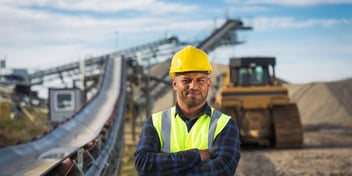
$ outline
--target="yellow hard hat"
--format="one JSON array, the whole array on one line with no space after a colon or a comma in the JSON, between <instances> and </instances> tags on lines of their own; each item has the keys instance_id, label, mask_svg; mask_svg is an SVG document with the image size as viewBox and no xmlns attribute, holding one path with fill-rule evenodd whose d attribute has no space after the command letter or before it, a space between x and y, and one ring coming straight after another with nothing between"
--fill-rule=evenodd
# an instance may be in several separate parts
<instances>
[{"instance_id":1,"label":"yellow hard hat","mask_svg":"<svg viewBox=\"0 0 352 176\"><path fill-rule=\"evenodd\" d=\"M173 56L170 68L169 75L171 78L175 78L175 73L189 72L194 71L203 71L209 73L207 74L212 74L213 70L209 59L207 54L204 51L197 48L193 46L190 45L186 47L179 51Z\"/></svg>"}]
</instances>

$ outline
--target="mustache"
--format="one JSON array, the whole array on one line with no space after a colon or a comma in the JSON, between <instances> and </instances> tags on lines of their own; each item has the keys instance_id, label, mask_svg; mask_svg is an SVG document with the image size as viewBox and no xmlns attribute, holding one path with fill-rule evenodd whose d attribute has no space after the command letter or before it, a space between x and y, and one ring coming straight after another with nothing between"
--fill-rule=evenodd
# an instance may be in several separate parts
<instances>
[{"instance_id":1,"label":"mustache","mask_svg":"<svg viewBox=\"0 0 352 176\"><path fill-rule=\"evenodd\" d=\"M194 90L190 89L191 90L188 90L184 93L188 94L199 93L201 92L198 90Z\"/></svg>"}]
</instances>

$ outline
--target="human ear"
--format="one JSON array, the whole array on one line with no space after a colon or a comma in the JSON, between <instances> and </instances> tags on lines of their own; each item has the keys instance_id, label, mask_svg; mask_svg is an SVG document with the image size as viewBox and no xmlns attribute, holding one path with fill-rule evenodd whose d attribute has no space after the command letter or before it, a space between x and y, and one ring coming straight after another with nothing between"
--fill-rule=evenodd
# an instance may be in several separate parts
<instances>
[{"instance_id":1,"label":"human ear","mask_svg":"<svg viewBox=\"0 0 352 176\"><path fill-rule=\"evenodd\" d=\"M170 80L173 82L171 82L172 84L173 90L175 90L176 92L177 88L177 81L176 83L175 79Z\"/></svg>"}]
</instances>

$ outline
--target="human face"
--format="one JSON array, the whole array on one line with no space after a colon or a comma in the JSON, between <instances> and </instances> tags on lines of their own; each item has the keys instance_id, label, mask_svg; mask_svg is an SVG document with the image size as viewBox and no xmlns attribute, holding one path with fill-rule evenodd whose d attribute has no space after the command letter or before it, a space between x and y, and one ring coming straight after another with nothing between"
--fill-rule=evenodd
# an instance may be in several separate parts
<instances>
[{"instance_id":1,"label":"human face","mask_svg":"<svg viewBox=\"0 0 352 176\"><path fill-rule=\"evenodd\" d=\"M208 93L210 89L211 81L207 74L203 73L195 72L189 72L191 73L186 73L176 76L172 81L173 90L177 92L177 100L179 105L181 106L185 106L189 108L198 107L198 106L202 106L205 104Z\"/></svg>"}]
</instances>

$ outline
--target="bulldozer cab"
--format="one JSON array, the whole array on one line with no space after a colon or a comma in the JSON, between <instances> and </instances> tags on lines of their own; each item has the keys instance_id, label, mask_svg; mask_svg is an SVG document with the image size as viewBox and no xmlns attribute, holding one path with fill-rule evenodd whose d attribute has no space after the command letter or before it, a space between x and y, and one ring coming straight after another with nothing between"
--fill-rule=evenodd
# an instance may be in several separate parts
<instances>
[{"instance_id":1,"label":"bulldozer cab","mask_svg":"<svg viewBox=\"0 0 352 176\"><path fill-rule=\"evenodd\" d=\"M276 82L275 79L275 57L259 57L261 58L255 57L256 58L249 57L244 58L230 58L230 66L228 71L230 76L226 78L230 79L224 81L230 86L255 86L272 85Z\"/></svg>"}]
</instances>

